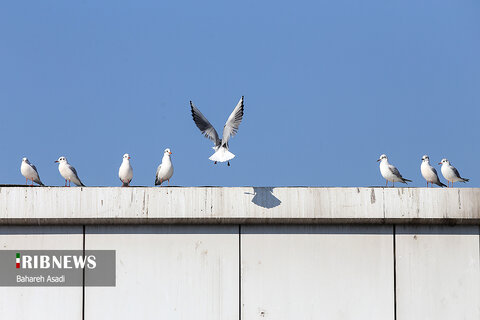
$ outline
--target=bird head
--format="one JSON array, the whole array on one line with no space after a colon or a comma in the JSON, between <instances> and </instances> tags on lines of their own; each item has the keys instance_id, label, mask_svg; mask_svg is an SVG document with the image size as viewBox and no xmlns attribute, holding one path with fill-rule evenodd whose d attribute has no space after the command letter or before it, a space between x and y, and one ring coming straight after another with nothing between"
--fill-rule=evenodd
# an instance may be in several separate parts
<instances>
[{"instance_id":1,"label":"bird head","mask_svg":"<svg viewBox=\"0 0 480 320\"><path fill-rule=\"evenodd\" d=\"M129 160L130 158L129 154L124 154L123 157L124 160Z\"/></svg>"},{"instance_id":2,"label":"bird head","mask_svg":"<svg viewBox=\"0 0 480 320\"><path fill-rule=\"evenodd\" d=\"M423 155L422 160L424 162L429 162L429 156L427 155Z\"/></svg>"},{"instance_id":3,"label":"bird head","mask_svg":"<svg viewBox=\"0 0 480 320\"><path fill-rule=\"evenodd\" d=\"M448 159L444 158L438 163L439 165L442 164L443 165L444 164L448 164L449 166L450 163Z\"/></svg>"},{"instance_id":4,"label":"bird head","mask_svg":"<svg viewBox=\"0 0 480 320\"><path fill-rule=\"evenodd\" d=\"M386 160L388 159L386 155L384 154L382 154L377 161L377 162L381 161Z\"/></svg>"},{"instance_id":5,"label":"bird head","mask_svg":"<svg viewBox=\"0 0 480 320\"><path fill-rule=\"evenodd\" d=\"M166 150L165 148L164 155L171 155L172 153L170 149L168 147Z\"/></svg>"},{"instance_id":6,"label":"bird head","mask_svg":"<svg viewBox=\"0 0 480 320\"><path fill-rule=\"evenodd\" d=\"M59 158L59 159L54 162L56 163L67 163L67 161L66 157L62 156L60 157Z\"/></svg>"}]
</instances>

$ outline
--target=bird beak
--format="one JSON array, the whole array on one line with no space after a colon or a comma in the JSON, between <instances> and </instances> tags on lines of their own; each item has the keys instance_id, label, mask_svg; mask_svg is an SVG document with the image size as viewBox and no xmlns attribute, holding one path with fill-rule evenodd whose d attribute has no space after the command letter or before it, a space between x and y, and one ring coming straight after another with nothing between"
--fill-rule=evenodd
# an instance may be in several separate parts
<instances>
[{"instance_id":1,"label":"bird beak","mask_svg":"<svg viewBox=\"0 0 480 320\"><path fill-rule=\"evenodd\" d=\"M377 160L375 161L378 162L381 160L379 159Z\"/></svg>"},{"instance_id":2,"label":"bird beak","mask_svg":"<svg viewBox=\"0 0 480 320\"><path fill-rule=\"evenodd\" d=\"M439 165L443 164L441 163L441 162L437 164Z\"/></svg>"},{"instance_id":3,"label":"bird beak","mask_svg":"<svg viewBox=\"0 0 480 320\"><path fill-rule=\"evenodd\" d=\"M172 152L169 152L170 155L172 155Z\"/></svg>"},{"instance_id":4,"label":"bird beak","mask_svg":"<svg viewBox=\"0 0 480 320\"><path fill-rule=\"evenodd\" d=\"M59 163L59 161L57 160L55 161L53 162L55 163Z\"/></svg>"},{"instance_id":5,"label":"bird beak","mask_svg":"<svg viewBox=\"0 0 480 320\"><path fill-rule=\"evenodd\" d=\"M128 159L131 159L131 157L128 157Z\"/></svg>"}]
</instances>

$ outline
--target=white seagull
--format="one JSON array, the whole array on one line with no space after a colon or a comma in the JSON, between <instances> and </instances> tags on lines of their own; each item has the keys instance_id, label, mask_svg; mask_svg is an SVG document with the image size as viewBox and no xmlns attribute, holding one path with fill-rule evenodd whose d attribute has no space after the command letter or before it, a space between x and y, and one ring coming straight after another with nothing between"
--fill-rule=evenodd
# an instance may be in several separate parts
<instances>
[{"instance_id":1,"label":"white seagull","mask_svg":"<svg viewBox=\"0 0 480 320\"><path fill-rule=\"evenodd\" d=\"M394 182L400 182L404 183L411 182L411 180L403 178L399 171L398 170L394 165L389 164L387 156L383 153L377 161L377 162L380 161L380 166L379 164L381 174L386 180L386 186L388 186L388 182L391 181L393 186L394 186Z\"/></svg>"},{"instance_id":2,"label":"white seagull","mask_svg":"<svg viewBox=\"0 0 480 320\"><path fill-rule=\"evenodd\" d=\"M448 159L444 158L445 159L442 159L440 163L437 163L442 165L441 170L442 174L447 181L447 185L449 186L450 181L451 182L453 188L453 182L462 182L464 183L469 181L469 179L463 178L460 175L458 171L455 167L451 165Z\"/></svg>"},{"instance_id":3,"label":"white seagull","mask_svg":"<svg viewBox=\"0 0 480 320\"><path fill-rule=\"evenodd\" d=\"M233 159L235 155L229 151L228 140L238 132L239 126L243 118L244 110L244 97L242 96L240 100L227 120L223 130L222 140L220 139L216 130L200 111L194 105L191 100L190 103L193 120L204 136L212 140L215 144L213 148L215 152L209 159L215 163L220 162L227 162L228 166L230 166L229 160Z\"/></svg>"},{"instance_id":4,"label":"white seagull","mask_svg":"<svg viewBox=\"0 0 480 320\"><path fill-rule=\"evenodd\" d=\"M37 170L35 166L31 163L29 161L25 156L22 160L21 168L20 169L22 174L26 179L26 185L28 185L28 180L32 180L32 187L34 182L42 186L44 186L44 185L41 181Z\"/></svg>"},{"instance_id":5,"label":"white seagull","mask_svg":"<svg viewBox=\"0 0 480 320\"><path fill-rule=\"evenodd\" d=\"M171 160L170 156L172 153L168 147L166 150L165 148L164 154L162 159L162 163L158 166L156 173L155 185L160 185L165 181L167 180L169 185L169 181L173 174L174 169Z\"/></svg>"},{"instance_id":6,"label":"white seagull","mask_svg":"<svg viewBox=\"0 0 480 320\"><path fill-rule=\"evenodd\" d=\"M73 182L75 185L80 186L85 186L81 181L77 174L77 173L74 167L69 164L67 160L64 156L62 156L57 160L54 162L59 164L58 168L60 173L65 180L65 186L67 186L67 182L68 180L68 185L70 188L70 182Z\"/></svg>"},{"instance_id":7,"label":"white seagull","mask_svg":"<svg viewBox=\"0 0 480 320\"><path fill-rule=\"evenodd\" d=\"M133 169L130 163L130 158L129 154L124 154L123 157L122 163L119 169L119 179L122 181L123 185L121 186L125 187L129 186L129 184L133 178Z\"/></svg>"},{"instance_id":8,"label":"white seagull","mask_svg":"<svg viewBox=\"0 0 480 320\"><path fill-rule=\"evenodd\" d=\"M442 187L447 187L440 180L437 173L436 169L432 166L430 164L429 156L427 155L422 156L421 173L424 178L427 182L427 189L430 182L432 185L435 184Z\"/></svg>"}]
</instances>

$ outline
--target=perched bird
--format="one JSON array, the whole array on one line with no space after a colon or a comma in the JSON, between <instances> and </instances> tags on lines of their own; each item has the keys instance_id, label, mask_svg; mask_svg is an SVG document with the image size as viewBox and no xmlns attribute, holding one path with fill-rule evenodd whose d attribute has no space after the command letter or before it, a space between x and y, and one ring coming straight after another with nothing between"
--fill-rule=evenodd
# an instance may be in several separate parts
<instances>
[{"instance_id":1,"label":"perched bird","mask_svg":"<svg viewBox=\"0 0 480 320\"><path fill-rule=\"evenodd\" d=\"M422 158L421 171L422 176L424 177L427 182L427 189L428 187L428 183L435 184L442 187L446 187L439 179L436 169L432 166L430 164L429 156L425 154Z\"/></svg>"},{"instance_id":2,"label":"perched bird","mask_svg":"<svg viewBox=\"0 0 480 320\"><path fill-rule=\"evenodd\" d=\"M129 184L133 178L133 169L130 163L130 158L129 154L124 154L123 157L122 163L119 169L119 177L123 184L122 186L125 187L129 186Z\"/></svg>"},{"instance_id":3,"label":"perched bird","mask_svg":"<svg viewBox=\"0 0 480 320\"><path fill-rule=\"evenodd\" d=\"M381 174L386 180L386 186L388 186L388 182L391 181L393 186L394 186L394 182L400 182L404 183L411 182L411 180L403 178L402 176L396 167L390 164L389 164L387 156L383 153L377 161L377 162L380 161L380 166L379 164Z\"/></svg>"},{"instance_id":4,"label":"perched bird","mask_svg":"<svg viewBox=\"0 0 480 320\"><path fill-rule=\"evenodd\" d=\"M34 182L42 186L44 186L44 185L41 181L37 170L35 166L31 163L29 161L25 156L22 160L21 169L20 167L22 175L26 178L26 185L28 185L28 180L32 180L32 187Z\"/></svg>"},{"instance_id":5,"label":"perched bird","mask_svg":"<svg viewBox=\"0 0 480 320\"><path fill-rule=\"evenodd\" d=\"M168 147L166 150L165 148L164 154L162 159L162 163L158 166L156 173L155 185L161 185L162 183L163 182L167 180L169 185L169 181L173 174L174 169L171 160L170 156L172 153Z\"/></svg>"},{"instance_id":6,"label":"perched bird","mask_svg":"<svg viewBox=\"0 0 480 320\"><path fill-rule=\"evenodd\" d=\"M453 188L453 182L464 182L464 183L469 181L469 179L463 178L460 175L458 171L455 167L451 165L448 159L444 158L445 159L442 159L440 163L437 163L442 165L441 170L442 174L447 181L447 185L449 186L450 181L451 182Z\"/></svg>"},{"instance_id":7,"label":"perched bird","mask_svg":"<svg viewBox=\"0 0 480 320\"><path fill-rule=\"evenodd\" d=\"M240 100L227 120L223 130L222 140L220 139L216 130L200 111L194 105L191 100L190 103L192 116L195 123L204 136L208 138L214 142L214 148L215 152L209 159L215 163L220 162L227 162L228 166L230 166L229 160L233 159L235 155L229 151L229 147L228 143L229 139L235 135L238 131L239 126L243 118L244 110L244 97L242 96Z\"/></svg>"},{"instance_id":8,"label":"perched bird","mask_svg":"<svg viewBox=\"0 0 480 320\"><path fill-rule=\"evenodd\" d=\"M67 186L67 180L68 182L68 187L70 187L70 182L73 182L75 185L80 186L85 186L81 181L77 174L77 173L74 167L70 165L65 157L62 156L57 160L54 162L59 164L58 168L60 173L65 180L65 186Z\"/></svg>"}]
</instances>

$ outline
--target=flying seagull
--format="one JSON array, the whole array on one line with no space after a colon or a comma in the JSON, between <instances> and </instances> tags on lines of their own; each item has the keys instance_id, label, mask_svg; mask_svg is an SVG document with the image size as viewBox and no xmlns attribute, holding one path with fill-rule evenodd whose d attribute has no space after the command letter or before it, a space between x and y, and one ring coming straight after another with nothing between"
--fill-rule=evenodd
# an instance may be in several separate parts
<instances>
[{"instance_id":1,"label":"flying seagull","mask_svg":"<svg viewBox=\"0 0 480 320\"><path fill-rule=\"evenodd\" d=\"M440 180L437 173L436 169L432 166L430 164L430 160L428 155L424 155L422 158L421 171L422 176L424 177L427 182L427 189L429 182L431 185L435 184L442 187L447 187Z\"/></svg>"},{"instance_id":2,"label":"flying seagull","mask_svg":"<svg viewBox=\"0 0 480 320\"><path fill-rule=\"evenodd\" d=\"M451 165L448 159L444 158L445 159L442 159L440 163L437 163L442 165L441 170L442 174L447 181L447 183L448 187L450 182L451 182L453 188L453 182L462 182L464 183L469 181L469 179L463 178L460 175L458 171L455 167Z\"/></svg>"},{"instance_id":3,"label":"flying seagull","mask_svg":"<svg viewBox=\"0 0 480 320\"><path fill-rule=\"evenodd\" d=\"M70 182L73 182L75 185L80 186L85 186L81 181L77 174L77 173L74 167L69 164L67 160L64 156L62 156L57 160L54 162L59 164L58 168L60 173L65 180L65 186L67 186L67 180L68 182L68 187L70 187Z\"/></svg>"},{"instance_id":4,"label":"flying seagull","mask_svg":"<svg viewBox=\"0 0 480 320\"><path fill-rule=\"evenodd\" d=\"M164 150L164 154L162 159L162 163L158 166L156 173L155 185L160 185L165 181L167 180L169 185L169 181L173 175L174 168L170 157L172 153L170 149L168 148Z\"/></svg>"},{"instance_id":5,"label":"flying seagull","mask_svg":"<svg viewBox=\"0 0 480 320\"><path fill-rule=\"evenodd\" d=\"M222 138L220 139L216 130L201 112L194 105L191 100L190 103L193 120L204 136L208 138L214 142L214 148L215 152L209 159L215 163L220 162L227 162L228 166L230 166L229 160L233 159L235 155L229 151L228 140L238 132L239 126L243 118L244 110L244 97L242 96L240 100L227 120L224 126Z\"/></svg>"},{"instance_id":6,"label":"flying seagull","mask_svg":"<svg viewBox=\"0 0 480 320\"><path fill-rule=\"evenodd\" d=\"M34 182L42 186L44 186L39 177L38 171L37 170L35 166L31 163L29 161L25 156L22 160L21 169L20 167L22 175L26 178L26 185L28 185L28 180L32 180L32 187Z\"/></svg>"},{"instance_id":7,"label":"flying seagull","mask_svg":"<svg viewBox=\"0 0 480 320\"><path fill-rule=\"evenodd\" d=\"M386 186L388 186L388 182L391 181L393 186L394 186L394 182L400 182L404 183L411 182L411 180L403 178L399 171L398 170L394 165L389 164L387 156L383 153L377 161L377 162L380 161L380 171L382 175L386 180Z\"/></svg>"},{"instance_id":8,"label":"flying seagull","mask_svg":"<svg viewBox=\"0 0 480 320\"><path fill-rule=\"evenodd\" d=\"M127 187L133 178L133 169L130 163L130 158L129 154L124 154L123 157L122 163L119 169L119 179L122 181L123 187Z\"/></svg>"}]
</instances>

